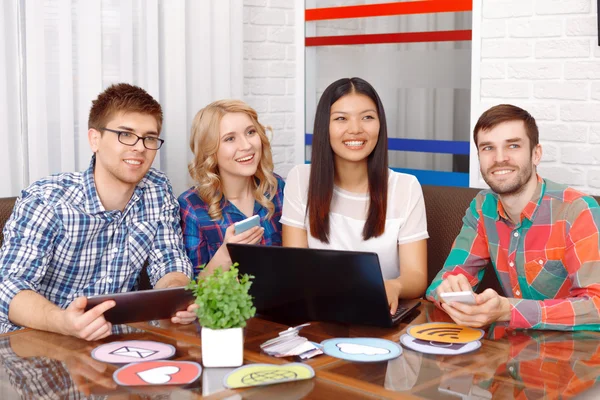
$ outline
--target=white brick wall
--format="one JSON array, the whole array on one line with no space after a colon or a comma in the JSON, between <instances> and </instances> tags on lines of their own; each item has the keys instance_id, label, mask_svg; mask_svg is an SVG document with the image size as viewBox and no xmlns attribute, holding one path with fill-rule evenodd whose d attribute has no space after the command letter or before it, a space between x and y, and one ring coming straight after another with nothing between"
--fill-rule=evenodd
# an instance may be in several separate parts
<instances>
[{"instance_id":1,"label":"white brick wall","mask_svg":"<svg viewBox=\"0 0 600 400\"><path fill-rule=\"evenodd\" d=\"M272 147L276 173L286 177L289 170L294 164L295 155L294 150L296 64L295 63L295 0L244 0L244 100L258 111L260 121L266 125L270 125L273 129Z\"/></svg>"},{"instance_id":2,"label":"white brick wall","mask_svg":"<svg viewBox=\"0 0 600 400\"><path fill-rule=\"evenodd\" d=\"M511 103L527 109L538 121L544 154L538 171L545 177L563 183L572 185L591 194L600 195L600 51L597 34L596 0L474 0L481 2L479 13L474 12L473 17L480 19L479 39L481 43L480 55L474 54L474 78L479 84L479 97L475 93L472 112L474 120L485 110L491 106L502 103Z\"/></svg>"}]
</instances>

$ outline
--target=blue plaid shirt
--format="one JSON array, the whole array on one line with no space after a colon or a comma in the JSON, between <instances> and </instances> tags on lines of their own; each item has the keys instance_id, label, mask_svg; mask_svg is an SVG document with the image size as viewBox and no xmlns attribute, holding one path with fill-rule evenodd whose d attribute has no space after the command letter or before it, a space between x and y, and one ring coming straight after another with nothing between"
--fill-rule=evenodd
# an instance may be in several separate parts
<instances>
[{"instance_id":1,"label":"blue plaid shirt","mask_svg":"<svg viewBox=\"0 0 600 400\"><path fill-rule=\"evenodd\" d=\"M95 161L93 156L90 167L85 172L57 174L37 181L22 192L4 229L4 241L0 253L0 334L19 328L8 320L9 305L16 294L23 290L35 291L64 309L77 297L129 291L136 289L139 275L144 263L148 260L148 274L153 287L165 274L176 271L191 276L192 270L182 242L178 206L167 177L159 171L151 169L137 186L125 210L106 211L101 203L95 188L93 172Z\"/></svg>"},{"instance_id":2,"label":"blue plaid shirt","mask_svg":"<svg viewBox=\"0 0 600 400\"><path fill-rule=\"evenodd\" d=\"M238 208L223 197L220 203L223 219L214 221L208 213L208 205L200 198L194 186L180 195L178 199L181 211L181 219L185 248L194 268L194 274L197 275L200 271L200 266L209 262L223 243L226 229L232 224L248 218ZM272 201L276 209L270 220L266 218L268 210L255 201L253 215L259 215L261 225L265 230L260 245L282 246L280 217L282 212L284 181L281 177L275 174L278 187L275 195Z\"/></svg>"}]
</instances>

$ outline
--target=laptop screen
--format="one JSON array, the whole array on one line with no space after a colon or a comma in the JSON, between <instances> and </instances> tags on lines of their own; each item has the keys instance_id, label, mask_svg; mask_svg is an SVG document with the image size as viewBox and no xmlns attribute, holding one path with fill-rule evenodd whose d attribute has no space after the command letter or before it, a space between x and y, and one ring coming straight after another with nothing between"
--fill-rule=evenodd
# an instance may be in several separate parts
<instances>
[{"instance_id":1,"label":"laptop screen","mask_svg":"<svg viewBox=\"0 0 600 400\"><path fill-rule=\"evenodd\" d=\"M255 277L251 290L257 312L281 322L292 321L333 321L347 323L382 326L392 326L383 279L377 253L251 245L227 244L233 262L238 262L240 273L247 273Z\"/></svg>"}]
</instances>

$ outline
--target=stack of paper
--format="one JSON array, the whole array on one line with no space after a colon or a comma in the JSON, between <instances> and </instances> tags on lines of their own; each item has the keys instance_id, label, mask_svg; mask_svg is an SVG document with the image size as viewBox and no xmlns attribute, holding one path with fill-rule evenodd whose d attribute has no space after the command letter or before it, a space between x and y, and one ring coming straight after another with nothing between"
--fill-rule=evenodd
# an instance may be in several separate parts
<instances>
[{"instance_id":1,"label":"stack of paper","mask_svg":"<svg viewBox=\"0 0 600 400\"><path fill-rule=\"evenodd\" d=\"M303 324L296 327L288 328L286 331L280 332L278 337L269 340L265 342L260 346L263 351L271 356L278 357L299 356L303 359L307 359L323 353L317 345L307 340L307 338L299 336L299 330L310 324Z\"/></svg>"}]
</instances>

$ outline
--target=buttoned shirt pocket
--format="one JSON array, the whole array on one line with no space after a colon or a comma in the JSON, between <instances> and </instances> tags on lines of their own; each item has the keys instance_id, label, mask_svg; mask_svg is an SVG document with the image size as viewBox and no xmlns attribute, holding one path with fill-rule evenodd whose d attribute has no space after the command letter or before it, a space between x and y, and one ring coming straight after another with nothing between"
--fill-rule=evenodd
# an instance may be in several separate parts
<instances>
[{"instance_id":1,"label":"buttoned shirt pocket","mask_svg":"<svg viewBox=\"0 0 600 400\"><path fill-rule=\"evenodd\" d=\"M130 254L130 263L136 270L141 268L143 264L149 257L152 247L158 226L158 221L139 221L131 224L128 237L128 246Z\"/></svg>"},{"instance_id":2,"label":"buttoned shirt pocket","mask_svg":"<svg viewBox=\"0 0 600 400\"><path fill-rule=\"evenodd\" d=\"M525 274L527 283L529 286L529 295L522 297L537 300L542 300L554 297L564 283L568 273L561 260L549 260L544 257L539 257L529 261L525 265Z\"/></svg>"}]
</instances>

